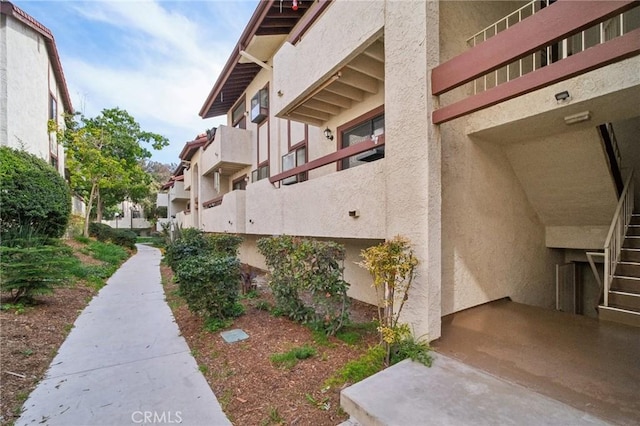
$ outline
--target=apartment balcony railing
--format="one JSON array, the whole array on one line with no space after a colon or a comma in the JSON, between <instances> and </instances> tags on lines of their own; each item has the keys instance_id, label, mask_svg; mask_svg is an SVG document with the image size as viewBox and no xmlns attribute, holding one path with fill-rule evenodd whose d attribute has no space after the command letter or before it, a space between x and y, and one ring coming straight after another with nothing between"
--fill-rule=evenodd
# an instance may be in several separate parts
<instances>
[{"instance_id":1,"label":"apartment balcony railing","mask_svg":"<svg viewBox=\"0 0 640 426\"><path fill-rule=\"evenodd\" d=\"M217 128L213 142L205 148L202 154L201 169L205 175L217 171L221 171L221 174L227 175L232 174L246 167L251 165L252 153L252 148L250 131L221 125Z\"/></svg>"},{"instance_id":2,"label":"apartment balcony railing","mask_svg":"<svg viewBox=\"0 0 640 426\"><path fill-rule=\"evenodd\" d=\"M373 139L369 139L354 145L339 150L330 154L311 161L302 165L273 176L269 178L271 183L276 183L288 178L331 164L365 152L384 147L385 140L384 135L380 135Z\"/></svg>"},{"instance_id":3,"label":"apartment balcony railing","mask_svg":"<svg viewBox=\"0 0 640 426\"><path fill-rule=\"evenodd\" d=\"M640 53L640 20L638 14L640 2L631 0L588 2L561 0L551 3L546 0L543 8L540 1L533 1L467 39L471 49L436 67L431 73L433 95L441 95L468 83L472 83L471 96L437 110L433 113L432 122L439 124L552 84L636 55Z\"/></svg>"},{"instance_id":4,"label":"apartment balcony railing","mask_svg":"<svg viewBox=\"0 0 640 426\"><path fill-rule=\"evenodd\" d=\"M384 160L375 161L310 179L293 185L284 185L277 187L272 184L303 172L325 166L381 145L381 140L376 146L373 141L360 143L332 154L310 162L302 166L254 183L248 186L246 192L246 233L263 235L282 234L311 236L315 237L380 239L385 237L385 201L380 189L384 187Z\"/></svg>"},{"instance_id":5,"label":"apartment balcony railing","mask_svg":"<svg viewBox=\"0 0 640 426\"><path fill-rule=\"evenodd\" d=\"M172 188L170 190L170 198L172 201L177 200L190 200L190 192L185 189L185 183L182 181L175 181Z\"/></svg>"},{"instance_id":6,"label":"apartment balcony railing","mask_svg":"<svg viewBox=\"0 0 640 426\"><path fill-rule=\"evenodd\" d=\"M203 203L204 209L201 213L202 217L202 226L205 232L212 232L245 233L245 212L246 196L244 190L235 190L207 202Z\"/></svg>"}]
</instances>

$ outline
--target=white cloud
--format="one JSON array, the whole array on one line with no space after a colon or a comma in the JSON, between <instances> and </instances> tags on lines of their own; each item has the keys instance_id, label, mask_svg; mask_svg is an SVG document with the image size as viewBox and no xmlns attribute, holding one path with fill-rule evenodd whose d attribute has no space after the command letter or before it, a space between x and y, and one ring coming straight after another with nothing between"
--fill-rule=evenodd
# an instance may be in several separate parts
<instances>
[{"instance_id":1,"label":"white cloud","mask_svg":"<svg viewBox=\"0 0 640 426\"><path fill-rule=\"evenodd\" d=\"M165 162L175 162L183 144L205 129L221 123L223 119L203 120L197 115L256 3L243 2L232 4L244 8L246 19L234 19L228 8L232 3L215 2L211 3L181 2L180 7L169 10L177 4L146 0L133 2L97 2L74 4L77 13L95 26L108 29L109 34L94 34L110 39L109 50L96 55L64 56L63 64L75 108L90 116L96 115L103 109L117 106L127 110L146 130L162 134L170 138L171 146L161 153L154 154L154 159ZM198 14L199 10L213 11L220 10L215 22ZM230 31L238 33L232 37L228 36Z\"/></svg>"}]
</instances>

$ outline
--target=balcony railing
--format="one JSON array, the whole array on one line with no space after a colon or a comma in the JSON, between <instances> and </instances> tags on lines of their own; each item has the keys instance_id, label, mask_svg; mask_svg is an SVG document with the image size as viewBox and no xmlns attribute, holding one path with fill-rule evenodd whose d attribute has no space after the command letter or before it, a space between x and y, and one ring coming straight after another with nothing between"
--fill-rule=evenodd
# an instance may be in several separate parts
<instances>
[{"instance_id":1,"label":"balcony railing","mask_svg":"<svg viewBox=\"0 0 640 426\"><path fill-rule=\"evenodd\" d=\"M529 73L597 45L601 44L628 33L639 26L640 22L632 17L632 11L626 11L590 27L558 42L541 47L540 49L474 80L472 84L472 93L476 94ZM554 2L548 0L532 0L531 2L508 15L475 34L466 41L469 46L474 47L483 42L549 6Z\"/></svg>"},{"instance_id":2,"label":"balcony railing","mask_svg":"<svg viewBox=\"0 0 640 426\"><path fill-rule=\"evenodd\" d=\"M339 150L330 154L311 161L302 165L270 177L269 179L272 184L297 175L328 165L367 151L384 146L385 140L384 135L380 135L372 139L369 139L351 146Z\"/></svg>"},{"instance_id":3,"label":"balcony railing","mask_svg":"<svg viewBox=\"0 0 640 426\"><path fill-rule=\"evenodd\" d=\"M223 198L224 195L222 195L209 200L202 203L203 207L206 209L218 206L222 204Z\"/></svg>"},{"instance_id":4,"label":"balcony railing","mask_svg":"<svg viewBox=\"0 0 640 426\"><path fill-rule=\"evenodd\" d=\"M631 0L586 2L566 0L558 0L528 16L524 13L502 20L482 31L482 36L476 35L472 44L478 39L483 40L469 50L434 68L431 74L433 95L441 95L467 83L475 82L474 95L445 106L433 112L432 123L439 124L596 69L638 55L640 51L640 28L632 29L637 26L640 2Z\"/></svg>"}]
</instances>

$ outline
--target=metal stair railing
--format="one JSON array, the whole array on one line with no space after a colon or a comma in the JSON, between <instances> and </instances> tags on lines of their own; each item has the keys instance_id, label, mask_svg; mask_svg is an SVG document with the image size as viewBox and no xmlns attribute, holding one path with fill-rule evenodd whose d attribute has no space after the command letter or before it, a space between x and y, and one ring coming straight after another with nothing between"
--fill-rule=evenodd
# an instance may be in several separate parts
<instances>
[{"instance_id":1,"label":"metal stair railing","mask_svg":"<svg viewBox=\"0 0 640 426\"><path fill-rule=\"evenodd\" d=\"M613 218L605 243L604 252L605 259L604 284L604 306L608 306L608 297L612 282L614 278L615 268L619 260L627 229L632 217L634 206L634 197L633 170L626 181L616 209Z\"/></svg>"}]
</instances>

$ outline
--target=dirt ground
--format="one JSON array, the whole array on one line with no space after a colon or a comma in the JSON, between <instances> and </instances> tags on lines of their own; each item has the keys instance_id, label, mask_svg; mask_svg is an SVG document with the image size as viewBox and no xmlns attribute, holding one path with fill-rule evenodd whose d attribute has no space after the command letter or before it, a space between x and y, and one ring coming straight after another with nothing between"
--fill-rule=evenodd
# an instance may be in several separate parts
<instances>
[{"instance_id":1,"label":"dirt ground","mask_svg":"<svg viewBox=\"0 0 640 426\"><path fill-rule=\"evenodd\" d=\"M61 344L71 329L77 317L97 291L93 288L81 282L72 287L56 289L53 295L39 296L37 305L20 309L0 310L0 424L5 425L11 424L19 417L21 406L43 376ZM9 302L3 298L2 304Z\"/></svg>"},{"instance_id":2,"label":"dirt ground","mask_svg":"<svg viewBox=\"0 0 640 426\"><path fill-rule=\"evenodd\" d=\"M273 301L265 286L259 292L260 298L244 299L246 313L235 321L232 327L244 330L250 337L246 340L231 344L223 342L219 332L213 333L204 330L202 319L190 313L183 300L176 295L177 285L173 283L171 269L161 266L167 299L182 333L186 339L201 369L230 420L237 425L337 425L348 417L339 407L339 389L325 387L325 381L348 361L358 357L378 341L375 332L365 333L359 344L351 345L332 337L328 343L318 342L308 328L282 317L276 317L256 307L261 300ZM21 406L43 376L61 344L72 328L75 320L97 291L83 282L77 282L74 286L57 288L53 295L38 296L36 306L0 310L0 426L10 425L19 417ZM307 344L318 350L316 355L300 362L291 369L278 368L271 363L269 357ZM376 314L374 307L356 302L352 306L352 319L361 322L371 321ZM95 260L76 251L76 255L84 262L95 264ZM8 298L2 298L2 304L9 302Z\"/></svg>"},{"instance_id":3,"label":"dirt ground","mask_svg":"<svg viewBox=\"0 0 640 426\"><path fill-rule=\"evenodd\" d=\"M225 343L218 332L214 333L203 330L203 320L191 314L186 305L174 294L178 286L171 282L171 269L162 267L167 297L182 334L186 339L200 367L230 420L236 425L336 425L347 419L348 415L341 410L339 402L339 389L325 387L325 381L347 362L358 357L378 341L375 332L365 334L363 340L354 346L334 338L330 338L329 344L321 344L314 340L310 329L282 317L276 317L265 311L256 308L260 300L271 300L271 295L263 288L258 299L244 299L246 313L235 321L231 329L241 329L249 335L248 339L234 343ZM279 368L270 363L270 355L281 353L307 344L318 350L314 357L301 361L290 370ZM376 313L375 308L369 305L352 303L352 314L354 319L364 322L371 321Z\"/></svg>"}]
</instances>

